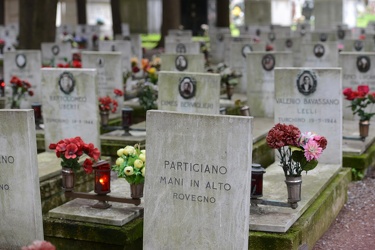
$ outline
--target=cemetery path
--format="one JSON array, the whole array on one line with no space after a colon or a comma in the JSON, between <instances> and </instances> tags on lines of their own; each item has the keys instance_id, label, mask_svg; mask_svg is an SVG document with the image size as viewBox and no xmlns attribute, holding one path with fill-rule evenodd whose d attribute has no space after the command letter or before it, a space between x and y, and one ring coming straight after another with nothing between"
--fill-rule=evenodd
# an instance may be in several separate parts
<instances>
[{"instance_id":1,"label":"cemetery path","mask_svg":"<svg viewBox=\"0 0 375 250\"><path fill-rule=\"evenodd\" d=\"M354 250L352 249L363 250L374 249L375 243L375 168L372 168L363 180L349 183L348 200L329 229L315 245L313 250Z\"/></svg>"}]
</instances>

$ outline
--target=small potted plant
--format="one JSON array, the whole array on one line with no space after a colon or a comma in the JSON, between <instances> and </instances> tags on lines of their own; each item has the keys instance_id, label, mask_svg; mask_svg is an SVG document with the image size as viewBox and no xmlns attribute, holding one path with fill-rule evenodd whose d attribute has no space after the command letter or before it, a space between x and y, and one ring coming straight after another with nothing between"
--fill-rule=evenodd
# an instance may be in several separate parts
<instances>
[{"instance_id":1,"label":"small potted plant","mask_svg":"<svg viewBox=\"0 0 375 250\"><path fill-rule=\"evenodd\" d=\"M375 92L370 93L369 85L358 85L356 91L351 88L344 88L343 93L347 101L348 99L352 103L347 107L350 107L354 115L358 115L359 119L359 129L360 137L363 139L368 136L370 120L375 114L375 112L371 112L373 105L375 102Z\"/></svg>"},{"instance_id":2,"label":"small potted plant","mask_svg":"<svg viewBox=\"0 0 375 250\"><path fill-rule=\"evenodd\" d=\"M137 144L134 146L127 146L123 148L120 148L117 152L118 157L116 161L115 165L112 166L112 170L117 173L118 178L123 178L130 184L131 194L131 198L139 198L143 197L143 191L145 179L146 157L146 150L141 150L139 145Z\"/></svg>"},{"instance_id":3,"label":"small potted plant","mask_svg":"<svg viewBox=\"0 0 375 250\"><path fill-rule=\"evenodd\" d=\"M66 191L72 191L74 188L74 180L75 172L82 167L87 174L92 173L93 169L92 167L94 163L98 161L100 157L100 153L99 149L95 147L92 143L86 143L79 137L72 138L67 138L60 141L56 143L52 143L49 145L49 149L54 150L57 157L62 159L61 164L62 169L63 187ZM85 159L82 165L79 161L83 154L85 154L89 157Z\"/></svg>"},{"instance_id":4,"label":"small potted plant","mask_svg":"<svg viewBox=\"0 0 375 250\"><path fill-rule=\"evenodd\" d=\"M303 171L307 172L314 169L318 164L318 159L327 145L327 141L325 137L311 132L303 133L296 127L293 125L289 125L278 123L268 132L266 139L268 146L279 151L279 163L283 170L286 178L286 183L288 190L288 203L295 203L300 201L302 179L301 175ZM295 196L291 195L294 193L298 195Z\"/></svg>"},{"instance_id":5,"label":"small potted plant","mask_svg":"<svg viewBox=\"0 0 375 250\"><path fill-rule=\"evenodd\" d=\"M100 97L99 100L99 108L101 119L101 125L103 126L107 126L108 124L109 118L109 114L110 112L114 113L116 112L118 107L118 103L117 100L114 99L109 96L104 96L106 97Z\"/></svg>"}]
</instances>

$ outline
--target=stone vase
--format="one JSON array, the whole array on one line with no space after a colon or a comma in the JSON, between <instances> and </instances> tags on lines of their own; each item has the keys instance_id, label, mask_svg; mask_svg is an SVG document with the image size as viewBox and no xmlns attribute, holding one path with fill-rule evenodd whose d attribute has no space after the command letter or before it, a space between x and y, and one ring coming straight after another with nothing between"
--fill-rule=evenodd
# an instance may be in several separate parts
<instances>
[{"instance_id":1,"label":"stone vase","mask_svg":"<svg viewBox=\"0 0 375 250\"><path fill-rule=\"evenodd\" d=\"M226 86L226 91L228 100L231 100L232 97L234 92L234 86L230 84L227 83Z\"/></svg>"},{"instance_id":2,"label":"stone vase","mask_svg":"<svg viewBox=\"0 0 375 250\"><path fill-rule=\"evenodd\" d=\"M301 192L302 180L302 176L286 176L286 178L285 182L287 187L288 199L288 203L295 204L301 200Z\"/></svg>"},{"instance_id":3,"label":"stone vase","mask_svg":"<svg viewBox=\"0 0 375 250\"><path fill-rule=\"evenodd\" d=\"M101 125L103 126L107 126L109 121L109 111L100 111Z\"/></svg>"},{"instance_id":4,"label":"stone vase","mask_svg":"<svg viewBox=\"0 0 375 250\"><path fill-rule=\"evenodd\" d=\"M64 167L62 169L62 187L64 191L66 191L70 192L74 190L75 180L75 174L73 169Z\"/></svg>"},{"instance_id":5,"label":"stone vase","mask_svg":"<svg viewBox=\"0 0 375 250\"><path fill-rule=\"evenodd\" d=\"M368 136L369 132L369 128L370 124L368 120L364 120L366 121L359 121L359 134L361 138L366 138Z\"/></svg>"},{"instance_id":6,"label":"stone vase","mask_svg":"<svg viewBox=\"0 0 375 250\"><path fill-rule=\"evenodd\" d=\"M141 184L130 184L131 196L134 199L139 199L143 197L144 183L139 183Z\"/></svg>"}]
</instances>

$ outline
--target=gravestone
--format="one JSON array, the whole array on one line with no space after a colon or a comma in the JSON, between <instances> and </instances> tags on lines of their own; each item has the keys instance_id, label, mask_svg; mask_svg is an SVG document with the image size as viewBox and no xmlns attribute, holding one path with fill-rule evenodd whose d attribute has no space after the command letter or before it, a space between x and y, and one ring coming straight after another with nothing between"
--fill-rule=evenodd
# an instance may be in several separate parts
<instances>
[{"instance_id":1,"label":"gravestone","mask_svg":"<svg viewBox=\"0 0 375 250\"><path fill-rule=\"evenodd\" d=\"M41 46L42 66L48 66L55 67L59 64L64 64L69 63L72 59L71 43L42 43Z\"/></svg>"},{"instance_id":2,"label":"gravestone","mask_svg":"<svg viewBox=\"0 0 375 250\"><path fill-rule=\"evenodd\" d=\"M257 0L246 0L244 1L245 7L245 25L267 25L271 24L272 20L271 7L271 0L265 0L261 1Z\"/></svg>"},{"instance_id":3,"label":"gravestone","mask_svg":"<svg viewBox=\"0 0 375 250\"><path fill-rule=\"evenodd\" d=\"M198 249L248 249L249 231L250 189L252 156L248 153L252 151L252 117L211 115L184 114L164 111L150 110L147 114L147 138L146 145L149 168L144 193L145 206L143 240L143 249L177 249L181 248Z\"/></svg>"},{"instance_id":4,"label":"gravestone","mask_svg":"<svg viewBox=\"0 0 375 250\"><path fill-rule=\"evenodd\" d=\"M245 71L247 75L247 103L250 109L251 116L258 117L267 117L271 118L274 117L274 106L272 100L275 94L274 89L275 88L274 71L275 67L293 67L293 54L290 52L253 52L247 54L246 61L247 66Z\"/></svg>"},{"instance_id":5,"label":"gravestone","mask_svg":"<svg viewBox=\"0 0 375 250\"><path fill-rule=\"evenodd\" d=\"M76 26L75 35L76 38L81 39L85 39L87 43L85 47L82 49L92 50L97 49L97 42L99 41L100 31L100 26L96 25L88 25L80 24Z\"/></svg>"},{"instance_id":6,"label":"gravestone","mask_svg":"<svg viewBox=\"0 0 375 250\"><path fill-rule=\"evenodd\" d=\"M210 57L211 55L210 61L215 64L219 63L224 61L225 43L225 36L230 36L231 32L229 28L211 28L211 26L209 30L210 44Z\"/></svg>"},{"instance_id":7,"label":"gravestone","mask_svg":"<svg viewBox=\"0 0 375 250\"><path fill-rule=\"evenodd\" d=\"M311 32L311 41L314 42L322 42L320 43L329 42L333 42L338 40L337 37L337 32L332 30L322 30L318 31L314 30L316 31Z\"/></svg>"},{"instance_id":8,"label":"gravestone","mask_svg":"<svg viewBox=\"0 0 375 250\"><path fill-rule=\"evenodd\" d=\"M74 28L72 24L63 24L57 27L56 28L56 36L55 41L56 43L63 42L65 37L68 35L72 36L75 30L75 26Z\"/></svg>"},{"instance_id":9,"label":"gravestone","mask_svg":"<svg viewBox=\"0 0 375 250\"><path fill-rule=\"evenodd\" d=\"M301 42L302 38L300 37L284 37L276 40L274 44L275 46L275 51L279 51L292 52L293 54L293 66L295 67L299 67L301 63L300 55L301 51Z\"/></svg>"},{"instance_id":10,"label":"gravestone","mask_svg":"<svg viewBox=\"0 0 375 250\"><path fill-rule=\"evenodd\" d=\"M97 70L98 97L104 97L106 96L115 97L114 93L114 89L118 89L123 90L123 79L122 66L121 61L122 61L120 52L96 52L82 51L82 68L93 68ZM124 101L122 97L116 99L119 107L116 112L120 113Z\"/></svg>"},{"instance_id":11,"label":"gravestone","mask_svg":"<svg viewBox=\"0 0 375 250\"><path fill-rule=\"evenodd\" d=\"M341 52L339 56L340 67L342 68L342 81L343 89L347 88L351 88L356 91L358 85L368 85L371 92L375 92L375 73L373 69L375 62L375 52ZM343 95L343 115L344 119L353 120L355 119L358 120L358 116L353 114L350 107L347 107L352 103L346 99Z\"/></svg>"},{"instance_id":12,"label":"gravestone","mask_svg":"<svg viewBox=\"0 0 375 250\"><path fill-rule=\"evenodd\" d=\"M168 54L199 54L201 53L200 48L200 44L201 43L192 41L188 42L167 42L166 40L165 45L165 53Z\"/></svg>"},{"instance_id":13,"label":"gravestone","mask_svg":"<svg viewBox=\"0 0 375 250\"><path fill-rule=\"evenodd\" d=\"M41 65L41 54L40 50L17 50L19 51L5 52L4 57L4 81L9 87L12 76L15 76L22 80L28 81L31 85L30 91L31 89L35 93L31 96L27 95L25 101L22 103L21 101L21 108L31 108L31 103L36 102L41 102L41 75L40 71Z\"/></svg>"},{"instance_id":14,"label":"gravestone","mask_svg":"<svg viewBox=\"0 0 375 250\"><path fill-rule=\"evenodd\" d=\"M21 249L22 246L28 245L35 240L43 240L43 225L38 168L34 113L34 110L0 110L0 151L1 149L0 164L1 171L0 180L0 209L1 213L0 226L0 249Z\"/></svg>"},{"instance_id":15,"label":"gravestone","mask_svg":"<svg viewBox=\"0 0 375 250\"><path fill-rule=\"evenodd\" d=\"M101 40L100 42L99 40L99 51L106 52L119 52L121 53L122 67L122 71L125 75L126 74L131 71L131 41L121 40L105 41Z\"/></svg>"},{"instance_id":16,"label":"gravestone","mask_svg":"<svg viewBox=\"0 0 375 250\"><path fill-rule=\"evenodd\" d=\"M161 54L160 57L162 63L161 66L161 70L165 71L188 72L205 72L205 59L203 54L202 53L200 54Z\"/></svg>"},{"instance_id":17,"label":"gravestone","mask_svg":"<svg viewBox=\"0 0 375 250\"><path fill-rule=\"evenodd\" d=\"M301 67L338 67L338 42L311 42L309 43L301 43Z\"/></svg>"},{"instance_id":18,"label":"gravestone","mask_svg":"<svg viewBox=\"0 0 375 250\"><path fill-rule=\"evenodd\" d=\"M246 41L231 41L229 48L230 48L228 54L230 55L225 57L226 58L225 63L230 66L234 70L240 72L242 76L239 82L235 87L234 92L245 94L247 91L247 85L246 62L246 57L248 53L252 53L254 51L265 51L265 46L266 46L264 42L254 43L255 42L250 43Z\"/></svg>"},{"instance_id":19,"label":"gravestone","mask_svg":"<svg viewBox=\"0 0 375 250\"><path fill-rule=\"evenodd\" d=\"M192 37L193 35L192 30L188 30L174 29L169 29L168 32L168 36L173 36L188 37Z\"/></svg>"},{"instance_id":20,"label":"gravestone","mask_svg":"<svg viewBox=\"0 0 375 250\"><path fill-rule=\"evenodd\" d=\"M182 73L163 71L159 71L158 89L159 87L158 96L158 109L161 110L174 111L188 113L219 114L220 110L220 83L221 79L219 74L203 73L191 73L193 72Z\"/></svg>"},{"instance_id":21,"label":"gravestone","mask_svg":"<svg viewBox=\"0 0 375 250\"><path fill-rule=\"evenodd\" d=\"M328 143L327 147L322 155L319 159L319 163L332 164L341 164L342 160L342 93L341 68L318 68L314 69L306 68L275 68L275 96L274 119L275 123L279 123L292 124L300 129L302 133L313 132L326 137Z\"/></svg>"},{"instance_id":22,"label":"gravestone","mask_svg":"<svg viewBox=\"0 0 375 250\"><path fill-rule=\"evenodd\" d=\"M121 23L121 33L123 37L125 37L130 36L130 32L129 25L128 23Z\"/></svg>"},{"instance_id":23,"label":"gravestone","mask_svg":"<svg viewBox=\"0 0 375 250\"><path fill-rule=\"evenodd\" d=\"M349 39L342 41L342 43L343 47L341 51L350 52L348 51L357 52L364 52L366 49L366 43L364 40L354 39Z\"/></svg>"},{"instance_id":24,"label":"gravestone","mask_svg":"<svg viewBox=\"0 0 375 250\"><path fill-rule=\"evenodd\" d=\"M193 42L192 37L190 36L180 36L172 35L169 35L165 36L165 42L168 43L182 43L189 42L187 43Z\"/></svg>"},{"instance_id":25,"label":"gravestone","mask_svg":"<svg viewBox=\"0 0 375 250\"><path fill-rule=\"evenodd\" d=\"M142 42L141 35L139 34L132 34L130 35L131 47L131 53L132 57L137 57L140 62L143 57L142 46Z\"/></svg>"},{"instance_id":26,"label":"gravestone","mask_svg":"<svg viewBox=\"0 0 375 250\"><path fill-rule=\"evenodd\" d=\"M50 143L57 143L59 140L79 136L87 143L91 143L100 148L100 134L98 98L98 86L96 77L97 73L95 69L77 69L71 68L67 69L57 68L46 68L42 69L43 119L44 123L45 147L48 150Z\"/></svg>"}]
</instances>

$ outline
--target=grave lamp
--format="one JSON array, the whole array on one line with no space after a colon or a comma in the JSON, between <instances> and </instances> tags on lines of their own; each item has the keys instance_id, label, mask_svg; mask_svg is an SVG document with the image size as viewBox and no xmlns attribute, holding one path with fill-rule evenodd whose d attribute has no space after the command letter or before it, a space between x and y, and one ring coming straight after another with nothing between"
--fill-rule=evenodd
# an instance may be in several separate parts
<instances>
[{"instance_id":1,"label":"grave lamp","mask_svg":"<svg viewBox=\"0 0 375 250\"><path fill-rule=\"evenodd\" d=\"M262 199L261 198L263 195L263 176L266 172L259 163L252 163L252 167L251 188L251 207L258 207L258 205L267 205L271 206L288 207L295 209L299 206L297 202L283 202L270 200Z\"/></svg>"},{"instance_id":2,"label":"grave lamp","mask_svg":"<svg viewBox=\"0 0 375 250\"><path fill-rule=\"evenodd\" d=\"M131 136L130 132L129 134L130 127L132 124L132 117L133 109L129 107L126 107L122 108L122 126L124 130L124 132L123 136Z\"/></svg>"},{"instance_id":3,"label":"grave lamp","mask_svg":"<svg viewBox=\"0 0 375 250\"><path fill-rule=\"evenodd\" d=\"M89 193L70 191L65 190L64 194L66 198L80 198L84 199L97 200L98 202L90 207L104 209L110 208L112 205L108 203L109 201L114 202L122 203L133 204L137 206L141 204L141 199L137 198L118 197L109 195L107 194L111 192L110 188L111 182L111 172L110 163L104 160L100 160L95 164L93 165L94 175L94 193Z\"/></svg>"},{"instance_id":4,"label":"grave lamp","mask_svg":"<svg viewBox=\"0 0 375 250\"><path fill-rule=\"evenodd\" d=\"M34 109L34 113L36 129L41 129L40 125L42 122L42 113L41 106L43 106L39 103L32 103L32 106L31 104L33 111Z\"/></svg>"},{"instance_id":5,"label":"grave lamp","mask_svg":"<svg viewBox=\"0 0 375 250\"><path fill-rule=\"evenodd\" d=\"M0 79L0 97L4 97L5 95L5 83L3 79Z\"/></svg>"},{"instance_id":6,"label":"grave lamp","mask_svg":"<svg viewBox=\"0 0 375 250\"><path fill-rule=\"evenodd\" d=\"M250 108L247 106L243 106L242 108L241 106L240 112L242 116L250 116Z\"/></svg>"},{"instance_id":7,"label":"grave lamp","mask_svg":"<svg viewBox=\"0 0 375 250\"><path fill-rule=\"evenodd\" d=\"M109 162L102 160L98 162L93 166L95 178L94 179L95 182L94 191L97 195L106 195L106 194L111 192L110 189L110 182L111 178L110 173L111 169L110 168ZM105 209L111 206L107 201L104 201L100 200L99 202L92 206L92 207Z\"/></svg>"},{"instance_id":8,"label":"grave lamp","mask_svg":"<svg viewBox=\"0 0 375 250\"><path fill-rule=\"evenodd\" d=\"M263 196L263 176L266 171L262 168L260 164L256 163L253 163L252 166L251 185L251 198L259 198Z\"/></svg>"}]
</instances>

